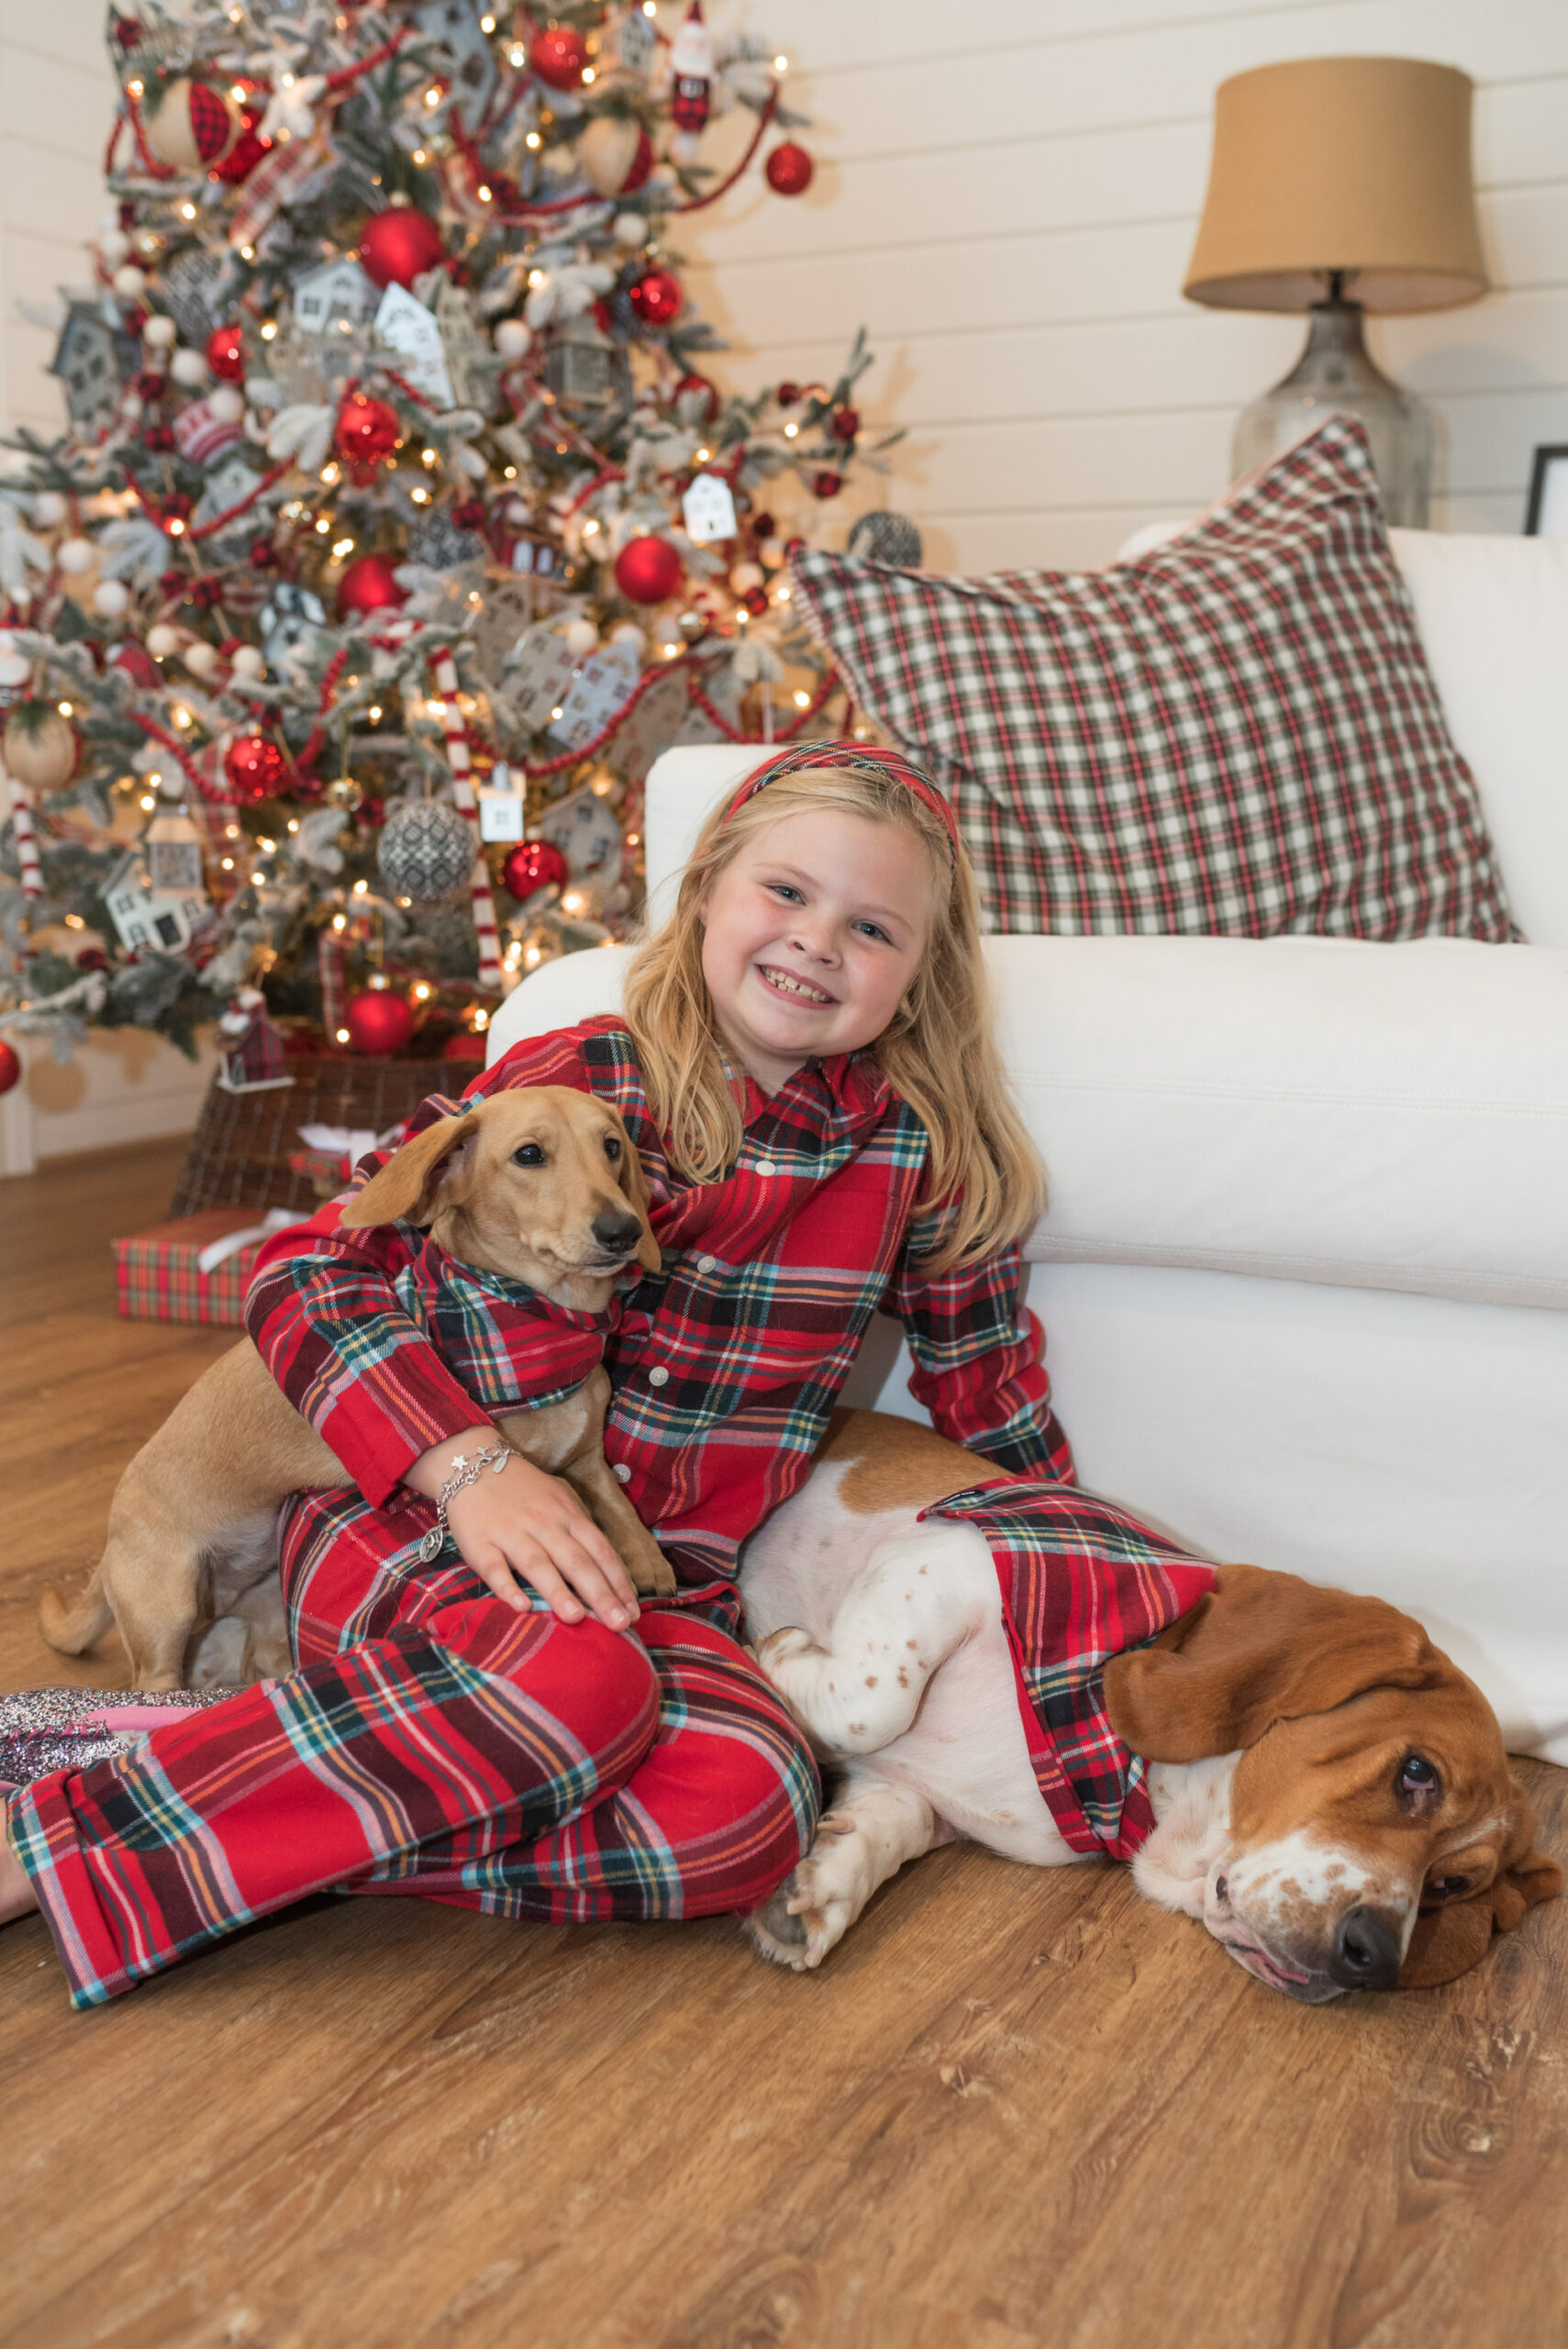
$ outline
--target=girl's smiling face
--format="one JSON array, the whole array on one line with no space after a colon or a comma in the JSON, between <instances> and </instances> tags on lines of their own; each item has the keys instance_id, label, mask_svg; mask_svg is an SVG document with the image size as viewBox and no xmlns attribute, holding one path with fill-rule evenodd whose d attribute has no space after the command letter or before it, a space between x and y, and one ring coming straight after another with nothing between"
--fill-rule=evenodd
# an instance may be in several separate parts
<instances>
[{"instance_id":1,"label":"girl's smiling face","mask_svg":"<svg viewBox=\"0 0 1568 2349\"><path fill-rule=\"evenodd\" d=\"M703 968L723 1041L767 1093L773 1093L809 1059L855 1052L874 1041L889 1025L927 948L937 888L929 851L913 831L834 807L784 816L746 841L713 881L704 906Z\"/></svg>"}]
</instances>

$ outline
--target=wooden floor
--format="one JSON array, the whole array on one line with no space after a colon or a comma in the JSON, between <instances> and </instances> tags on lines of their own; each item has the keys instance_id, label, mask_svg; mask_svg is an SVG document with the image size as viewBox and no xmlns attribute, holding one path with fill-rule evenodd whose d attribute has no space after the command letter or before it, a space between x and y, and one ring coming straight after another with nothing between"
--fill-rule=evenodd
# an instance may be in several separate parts
<instances>
[{"instance_id":1,"label":"wooden floor","mask_svg":"<svg viewBox=\"0 0 1568 2349\"><path fill-rule=\"evenodd\" d=\"M561 1930L506 1925L415 1901L325 1902L248 1932L102 2011L72 2016L45 1929L36 1918L0 1932L0 2340L38 2349L528 2344L528 2349L1202 2349L1554 2348L1568 2332L1568 1900L1540 1912L1450 1990L1298 2009L1242 1975L1197 1928L1140 1903L1123 1870L1030 1873L972 1851L948 1850L891 1886L820 1976L802 1981L756 1963L731 1924ZM227 1336L117 1320L106 1237L159 1219L179 1152L150 1144L0 1186L7 1447L0 1686L73 1676L33 1629L37 1586L90 1560L119 1465ZM1548 1849L1568 1854L1568 1774L1527 1765ZM116 1682L111 1651L90 1677Z\"/></svg>"}]
</instances>

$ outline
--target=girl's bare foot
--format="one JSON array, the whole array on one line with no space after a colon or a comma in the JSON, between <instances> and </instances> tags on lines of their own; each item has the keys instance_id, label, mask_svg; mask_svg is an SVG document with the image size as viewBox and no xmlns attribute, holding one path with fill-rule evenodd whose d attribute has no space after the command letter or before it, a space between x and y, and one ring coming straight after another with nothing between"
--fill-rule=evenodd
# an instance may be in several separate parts
<instances>
[{"instance_id":1,"label":"girl's bare foot","mask_svg":"<svg viewBox=\"0 0 1568 2349\"><path fill-rule=\"evenodd\" d=\"M30 1878L4 1837L0 1835L0 1925L37 1910L38 1904Z\"/></svg>"}]
</instances>

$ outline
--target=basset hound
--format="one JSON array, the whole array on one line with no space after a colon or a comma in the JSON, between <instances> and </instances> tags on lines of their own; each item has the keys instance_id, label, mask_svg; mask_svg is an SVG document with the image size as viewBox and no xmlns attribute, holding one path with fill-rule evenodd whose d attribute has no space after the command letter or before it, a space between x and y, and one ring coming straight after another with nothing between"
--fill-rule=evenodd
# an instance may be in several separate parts
<instances>
[{"instance_id":1,"label":"basset hound","mask_svg":"<svg viewBox=\"0 0 1568 2349\"><path fill-rule=\"evenodd\" d=\"M1246 1564L1209 1567L1107 1504L1064 1487L1006 1480L927 1428L876 1413L840 1413L807 1482L748 1545L740 1581L757 1659L840 1782L808 1856L747 1926L762 1954L798 1971L818 1966L883 1883L911 1859L961 1836L1038 1866L1103 1854L1127 1859L1147 1898L1195 1918L1257 1979L1307 2004L1358 1990L1429 1987L1463 1972L1533 1904L1560 1891L1562 1869L1533 1848L1535 1821L1485 1698L1410 1619L1388 1605Z\"/></svg>"}]
</instances>

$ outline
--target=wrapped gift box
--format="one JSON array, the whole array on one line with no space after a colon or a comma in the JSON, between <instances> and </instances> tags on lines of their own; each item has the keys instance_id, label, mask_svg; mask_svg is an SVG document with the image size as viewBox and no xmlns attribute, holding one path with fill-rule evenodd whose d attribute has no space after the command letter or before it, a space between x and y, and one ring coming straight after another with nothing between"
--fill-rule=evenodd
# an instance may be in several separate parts
<instances>
[{"instance_id":1,"label":"wrapped gift box","mask_svg":"<svg viewBox=\"0 0 1568 2349\"><path fill-rule=\"evenodd\" d=\"M306 1177L318 1199L330 1199L346 1187L352 1171L353 1162L347 1152L305 1148L289 1152L287 1162L290 1172Z\"/></svg>"},{"instance_id":2,"label":"wrapped gift box","mask_svg":"<svg viewBox=\"0 0 1568 2349\"><path fill-rule=\"evenodd\" d=\"M261 1244L272 1232L302 1219L296 1215L274 1213L262 1221L240 1209L218 1208L195 1213L113 1241L118 1308L123 1317L183 1323L241 1325L243 1300ZM210 1252L243 1233L244 1239L214 1264ZM209 1269L202 1267L203 1252L209 1252Z\"/></svg>"}]
</instances>

